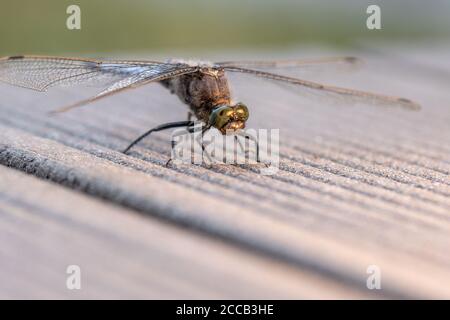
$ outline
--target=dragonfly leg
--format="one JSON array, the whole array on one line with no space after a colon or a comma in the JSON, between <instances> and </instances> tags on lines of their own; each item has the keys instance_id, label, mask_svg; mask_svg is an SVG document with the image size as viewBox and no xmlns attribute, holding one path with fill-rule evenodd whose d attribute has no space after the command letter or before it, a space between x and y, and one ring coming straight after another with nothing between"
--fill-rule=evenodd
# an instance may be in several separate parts
<instances>
[{"instance_id":1,"label":"dragonfly leg","mask_svg":"<svg viewBox=\"0 0 450 320\"><path fill-rule=\"evenodd\" d=\"M244 147L238 137L238 135L234 135L235 139L235 140L239 146L241 150L243 150L245 153L245 158L246 160L249 154L249 150Z\"/></svg>"},{"instance_id":2,"label":"dragonfly leg","mask_svg":"<svg viewBox=\"0 0 450 320\"><path fill-rule=\"evenodd\" d=\"M205 151L205 147L203 143L203 137L206 132L211 128L211 125L207 125L202 129L201 136L202 139L201 144L202 150L202 154L206 154L206 156L208 159L211 164L212 162L212 160L209 154Z\"/></svg>"},{"instance_id":3,"label":"dragonfly leg","mask_svg":"<svg viewBox=\"0 0 450 320\"><path fill-rule=\"evenodd\" d=\"M202 129L201 136L202 140L201 143L202 151L205 152L205 147L203 143L203 135L212 127L207 125ZM191 120L192 124L188 126L187 130L189 133L193 133L197 127L196 127L192 121ZM171 156L166 163L165 166L167 167L172 161L173 160ZM175 148L176 144L176 143L173 139L171 143L172 150ZM208 159L211 160L208 154L207 155Z\"/></svg>"},{"instance_id":4,"label":"dragonfly leg","mask_svg":"<svg viewBox=\"0 0 450 320\"><path fill-rule=\"evenodd\" d=\"M155 132L173 128L184 127L188 127L193 126L194 122L192 121L179 121L177 122L165 123L149 130L140 136L131 143L123 152L125 154L134 146L146 137L150 135L153 132Z\"/></svg>"},{"instance_id":5,"label":"dragonfly leg","mask_svg":"<svg viewBox=\"0 0 450 320\"><path fill-rule=\"evenodd\" d=\"M237 135L243 136L246 140L254 141L256 145L256 160L259 164L261 162L260 160L259 153L260 155L259 148L259 143L257 138L252 136L248 134L237 133Z\"/></svg>"}]
</instances>

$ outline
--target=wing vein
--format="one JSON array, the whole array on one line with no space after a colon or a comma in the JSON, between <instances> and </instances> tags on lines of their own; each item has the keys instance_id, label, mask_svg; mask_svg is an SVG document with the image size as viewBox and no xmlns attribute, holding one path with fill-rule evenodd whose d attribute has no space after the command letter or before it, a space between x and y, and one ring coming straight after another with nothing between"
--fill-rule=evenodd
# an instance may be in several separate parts
<instances>
[{"instance_id":1,"label":"wing vein","mask_svg":"<svg viewBox=\"0 0 450 320\"><path fill-rule=\"evenodd\" d=\"M420 110L420 105L408 99L393 96L389 96L363 91L322 84L306 80L290 77L268 72L238 67L223 67L225 71L234 72L245 73L259 77L291 84L311 89L323 95L327 94L335 94L342 97L347 97L349 98L348 102L359 102L364 104L376 102L374 104L397 106L410 110Z\"/></svg>"}]
</instances>

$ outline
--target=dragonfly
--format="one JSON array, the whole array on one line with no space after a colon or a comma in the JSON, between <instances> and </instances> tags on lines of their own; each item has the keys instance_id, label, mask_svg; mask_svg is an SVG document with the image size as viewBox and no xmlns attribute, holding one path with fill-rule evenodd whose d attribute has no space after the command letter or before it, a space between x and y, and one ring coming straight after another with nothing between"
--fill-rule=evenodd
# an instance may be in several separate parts
<instances>
[{"instance_id":1,"label":"dragonfly","mask_svg":"<svg viewBox=\"0 0 450 320\"><path fill-rule=\"evenodd\" d=\"M329 65L354 65L360 63L360 59L353 57L338 57L304 60L238 61L209 62L171 59L164 62L140 60L112 60L41 56L11 56L0 58L0 81L42 92L59 85L78 85L86 83L94 83L103 86L102 90L96 95L56 110L55 113L64 112L96 101L129 89L140 87L152 83L159 83L168 89L189 107L188 120L164 123L145 132L134 140L122 152L127 153L134 146L152 133L168 129L184 127L191 131L195 129L192 116L205 125L201 130L202 135L212 128L219 130L222 134L241 133L249 117L249 109L243 102L233 102L230 91L227 75L231 73L241 73L293 86L300 92L305 90L334 101L341 100L350 103L368 104L378 106L399 107L408 110L420 110L420 105L408 99L328 85L271 72L271 69L282 70L293 68L321 67L326 69ZM252 138L244 135L247 140Z\"/></svg>"}]
</instances>

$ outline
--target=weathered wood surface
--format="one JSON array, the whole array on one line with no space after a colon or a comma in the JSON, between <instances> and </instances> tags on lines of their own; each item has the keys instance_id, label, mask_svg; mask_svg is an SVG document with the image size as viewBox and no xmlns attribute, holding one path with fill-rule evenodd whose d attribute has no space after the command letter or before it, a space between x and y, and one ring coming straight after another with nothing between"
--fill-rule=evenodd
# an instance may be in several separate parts
<instances>
[{"instance_id":1,"label":"weathered wood surface","mask_svg":"<svg viewBox=\"0 0 450 320\"><path fill-rule=\"evenodd\" d=\"M312 104L290 91L252 78L231 78L235 95L250 106L251 114L250 126L254 128L280 128L281 170L274 176L261 176L257 167L218 166L204 167L185 165L164 167L170 151L170 133L159 133L142 143L129 156L119 153L137 134L160 123L186 119L186 108L160 86L154 85L134 90L59 116L48 117L46 111L86 96L86 92L66 88L42 94L0 84L0 163L11 168L0 167L0 297L123 298L353 298L378 297L435 298L450 297L450 178L450 92L450 48L438 47L430 55L430 48L397 51L400 60L363 51L355 53L368 61L366 66L356 74L322 75L314 78L329 83L408 97L422 103L423 109L419 112L336 105L330 100ZM80 264L84 276L82 291L68 291L65 286L65 267L70 264ZM368 265L378 265L382 274L382 290L367 290ZM315 52L320 56L337 54L333 52ZM290 56L306 55L291 51Z\"/></svg>"}]
</instances>

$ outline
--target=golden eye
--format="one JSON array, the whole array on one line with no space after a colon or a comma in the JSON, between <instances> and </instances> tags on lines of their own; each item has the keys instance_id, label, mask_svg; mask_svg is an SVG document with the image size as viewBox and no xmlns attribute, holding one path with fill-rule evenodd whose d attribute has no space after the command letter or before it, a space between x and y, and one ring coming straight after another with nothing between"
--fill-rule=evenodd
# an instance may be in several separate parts
<instances>
[{"instance_id":1,"label":"golden eye","mask_svg":"<svg viewBox=\"0 0 450 320\"><path fill-rule=\"evenodd\" d=\"M246 121L249 117L249 113L248 109L244 104L240 103L239 102L236 106L235 111L236 114L240 120Z\"/></svg>"},{"instance_id":2,"label":"golden eye","mask_svg":"<svg viewBox=\"0 0 450 320\"><path fill-rule=\"evenodd\" d=\"M210 124L219 129L226 125L231 118L234 111L232 107L226 106L221 106L211 112L210 118L209 120Z\"/></svg>"}]
</instances>

